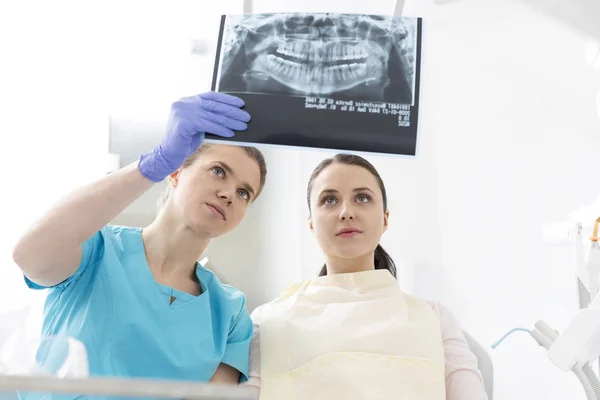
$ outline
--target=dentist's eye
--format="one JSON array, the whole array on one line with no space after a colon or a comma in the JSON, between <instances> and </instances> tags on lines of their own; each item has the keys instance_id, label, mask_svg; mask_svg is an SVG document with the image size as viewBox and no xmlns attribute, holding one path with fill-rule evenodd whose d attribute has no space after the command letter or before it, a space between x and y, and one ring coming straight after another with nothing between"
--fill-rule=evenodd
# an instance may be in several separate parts
<instances>
[{"instance_id":1,"label":"dentist's eye","mask_svg":"<svg viewBox=\"0 0 600 400\"><path fill-rule=\"evenodd\" d=\"M213 167L211 170L218 176L224 176L225 174L224 170L222 168L218 167Z\"/></svg>"},{"instance_id":2,"label":"dentist's eye","mask_svg":"<svg viewBox=\"0 0 600 400\"><path fill-rule=\"evenodd\" d=\"M249 194L246 190L242 189L240 189L239 191L238 189L238 194L246 201L248 201L250 199L250 195Z\"/></svg>"}]
</instances>

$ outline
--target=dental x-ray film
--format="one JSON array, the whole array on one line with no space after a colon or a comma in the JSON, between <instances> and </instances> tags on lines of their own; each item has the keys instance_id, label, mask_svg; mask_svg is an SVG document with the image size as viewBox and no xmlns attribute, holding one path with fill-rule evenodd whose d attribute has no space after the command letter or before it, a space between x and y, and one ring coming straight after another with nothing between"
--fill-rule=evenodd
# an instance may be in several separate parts
<instances>
[{"instance_id":1,"label":"dental x-ray film","mask_svg":"<svg viewBox=\"0 0 600 400\"><path fill-rule=\"evenodd\" d=\"M245 101L247 111L253 116L247 130L228 139L212 135L205 136L210 141L289 146L412 156L416 155L418 126L422 22L420 18L328 13L271 13L267 14L222 15L212 87L212 90L236 95Z\"/></svg>"}]
</instances>

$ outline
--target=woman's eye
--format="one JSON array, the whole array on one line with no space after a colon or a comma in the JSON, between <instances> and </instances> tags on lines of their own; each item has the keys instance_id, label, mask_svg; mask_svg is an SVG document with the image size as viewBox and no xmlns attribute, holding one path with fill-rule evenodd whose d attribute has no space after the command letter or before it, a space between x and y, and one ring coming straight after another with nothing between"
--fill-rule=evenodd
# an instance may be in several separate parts
<instances>
[{"instance_id":1,"label":"woman's eye","mask_svg":"<svg viewBox=\"0 0 600 400\"><path fill-rule=\"evenodd\" d=\"M224 175L224 173L223 169L222 169L218 167L213 167L212 170L216 175L220 176Z\"/></svg>"},{"instance_id":2,"label":"woman's eye","mask_svg":"<svg viewBox=\"0 0 600 400\"><path fill-rule=\"evenodd\" d=\"M245 190L239 190L238 193L245 201L249 200L249 193Z\"/></svg>"},{"instance_id":3,"label":"woman's eye","mask_svg":"<svg viewBox=\"0 0 600 400\"><path fill-rule=\"evenodd\" d=\"M371 199L370 198L368 195L362 194L360 195L358 195L357 198L359 201L360 202L367 202Z\"/></svg>"},{"instance_id":4,"label":"woman's eye","mask_svg":"<svg viewBox=\"0 0 600 400\"><path fill-rule=\"evenodd\" d=\"M328 196L323 199L323 204L328 204L330 205L335 203L335 198L330 196Z\"/></svg>"}]
</instances>

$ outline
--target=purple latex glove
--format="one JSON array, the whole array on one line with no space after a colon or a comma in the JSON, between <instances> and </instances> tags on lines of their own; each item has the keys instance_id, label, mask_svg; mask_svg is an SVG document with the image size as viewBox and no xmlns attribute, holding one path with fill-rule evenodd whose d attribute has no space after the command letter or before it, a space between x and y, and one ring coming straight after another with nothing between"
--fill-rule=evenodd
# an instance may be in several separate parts
<instances>
[{"instance_id":1,"label":"purple latex glove","mask_svg":"<svg viewBox=\"0 0 600 400\"><path fill-rule=\"evenodd\" d=\"M240 131L247 129L247 123L250 119L250 115L245 111L240 109L244 104L243 100L237 97L217 92L209 92L195 96L183 98L173 103L165 135L161 143L150 152L141 156L138 167L144 177L154 182L159 182L178 169L188 157L194 153L203 142L205 133L215 134L225 138L234 136L233 130Z\"/></svg>"}]
</instances>

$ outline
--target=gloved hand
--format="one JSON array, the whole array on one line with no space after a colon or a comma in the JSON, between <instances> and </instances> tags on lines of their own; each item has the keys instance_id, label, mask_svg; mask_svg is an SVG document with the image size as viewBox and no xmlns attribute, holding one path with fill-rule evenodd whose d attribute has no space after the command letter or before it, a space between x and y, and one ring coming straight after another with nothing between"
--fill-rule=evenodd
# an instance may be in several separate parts
<instances>
[{"instance_id":1,"label":"gloved hand","mask_svg":"<svg viewBox=\"0 0 600 400\"><path fill-rule=\"evenodd\" d=\"M143 176L154 182L159 182L178 169L188 157L194 153L203 142L205 133L209 133L225 137L235 136L233 130L241 131L247 129L247 123L250 119L250 115L245 111L240 109L244 104L243 100L237 97L217 92L209 92L200 95L183 98L173 104L167 126L166 133L161 143L150 152L141 156L138 167Z\"/></svg>"}]
</instances>

